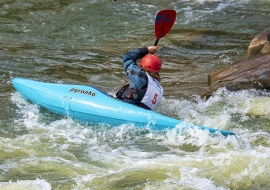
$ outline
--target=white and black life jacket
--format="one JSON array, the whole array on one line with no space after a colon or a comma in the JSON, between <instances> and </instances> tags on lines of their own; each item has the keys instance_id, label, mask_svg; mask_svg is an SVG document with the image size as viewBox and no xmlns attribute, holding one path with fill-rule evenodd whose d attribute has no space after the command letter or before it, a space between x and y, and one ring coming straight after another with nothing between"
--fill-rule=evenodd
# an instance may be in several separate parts
<instances>
[{"instance_id":1,"label":"white and black life jacket","mask_svg":"<svg viewBox=\"0 0 270 190\"><path fill-rule=\"evenodd\" d=\"M146 73L148 79L148 83L142 88L141 89L137 89L130 87L129 83L124 85L116 94L117 98L125 101L131 103L138 105L146 109L155 110L162 99L163 95L163 89L159 82L148 74Z\"/></svg>"}]
</instances>

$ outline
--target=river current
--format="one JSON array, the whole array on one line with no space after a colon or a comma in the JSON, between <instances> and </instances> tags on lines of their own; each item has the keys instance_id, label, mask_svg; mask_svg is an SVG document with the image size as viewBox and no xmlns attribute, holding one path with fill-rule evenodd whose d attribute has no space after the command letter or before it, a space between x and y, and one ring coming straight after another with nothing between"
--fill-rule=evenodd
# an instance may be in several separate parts
<instances>
[{"instance_id":1,"label":"river current","mask_svg":"<svg viewBox=\"0 0 270 190\"><path fill-rule=\"evenodd\" d=\"M170 1L158 0L153 1L101 0L0 0L0 184L0 189L26 189L45 190L56 189L91 190L98 189L153 190L162 189L189 190L227 190L231 189L252 190L261 190L270 189L270 103L268 91L248 90L235 92L219 89L209 100L201 99L200 94L208 89L208 74L244 58L249 44L256 35L269 28L270 8L270 0L174 0ZM159 55L163 61L161 73L161 83L164 87L165 95L157 111L165 115L186 121L210 127L233 131L238 137L211 136L208 132L195 129L187 130L183 136L180 125L171 130L157 131L145 128L139 128L131 124L112 127L103 124L92 125L54 114L25 100L16 92L11 83L13 77L22 77L45 82L92 85L96 86L113 94L126 80L122 65L122 56L127 50L153 45L155 40L154 27L155 15L161 9L174 9L177 13L177 19L171 31L159 41Z\"/></svg>"}]
</instances>

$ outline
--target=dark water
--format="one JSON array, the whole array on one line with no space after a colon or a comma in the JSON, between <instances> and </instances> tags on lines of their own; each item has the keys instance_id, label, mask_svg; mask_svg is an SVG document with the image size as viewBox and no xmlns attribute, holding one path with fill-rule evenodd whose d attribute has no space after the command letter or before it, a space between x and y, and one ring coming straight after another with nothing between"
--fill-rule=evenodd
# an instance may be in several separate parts
<instances>
[{"instance_id":1,"label":"dark water","mask_svg":"<svg viewBox=\"0 0 270 190\"><path fill-rule=\"evenodd\" d=\"M270 106L269 93L254 90L237 92L231 92L221 89L207 101L199 98L200 94L208 88L208 74L245 57L248 45L255 35L269 28L270 2L266 0L205 0L147 1L73 0L1 0L0 5L0 131L0 189L186 189L218 189L269 189L270 165L269 159L270 137ZM168 131L154 131L136 128L132 125L125 125L114 128L101 125L95 126L79 122L53 114L26 101L15 91L11 84L12 77L20 77L58 83L91 84L113 94L125 81L122 65L122 56L126 51L140 47L153 45L155 40L154 23L156 13L163 9L173 9L177 11L177 20L170 33L160 40L158 54L162 59L164 64L161 72L162 82L165 92L165 98L158 109L160 113L186 121L216 128L230 130L236 133L238 138L211 137L206 131L189 130L186 136L179 134L180 126Z\"/></svg>"}]
</instances>

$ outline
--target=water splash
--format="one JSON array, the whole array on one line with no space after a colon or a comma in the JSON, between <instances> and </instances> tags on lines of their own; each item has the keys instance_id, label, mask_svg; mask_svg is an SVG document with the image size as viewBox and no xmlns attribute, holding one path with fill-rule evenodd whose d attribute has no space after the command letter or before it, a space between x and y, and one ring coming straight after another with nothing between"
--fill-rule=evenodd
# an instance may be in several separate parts
<instances>
[{"instance_id":1,"label":"water splash","mask_svg":"<svg viewBox=\"0 0 270 190\"><path fill-rule=\"evenodd\" d=\"M25 189L30 190L51 190L51 186L50 185L46 180L42 179L37 179L35 180L19 180L16 182L11 182L5 183L7 182L1 182L0 184L0 188L3 189L7 189L5 190L12 189L21 190Z\"/></svg>"}]
</instances>

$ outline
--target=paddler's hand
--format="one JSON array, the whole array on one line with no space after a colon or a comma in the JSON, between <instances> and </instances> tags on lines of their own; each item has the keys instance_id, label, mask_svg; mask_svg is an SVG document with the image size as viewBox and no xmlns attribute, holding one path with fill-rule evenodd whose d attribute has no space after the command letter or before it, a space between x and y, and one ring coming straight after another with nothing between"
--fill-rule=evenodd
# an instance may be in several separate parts
<instances>
[{"instance_id":1,"label":"paddler's hand","mask_svg":"<svg viewBox=\"0 0 270 190\"><path fill-rule=\"evenodd\" d=\"M158 50L158 46L149 46L148 48L148 52L152 54L156 53Z\"/></svg>"}]
</instances>

